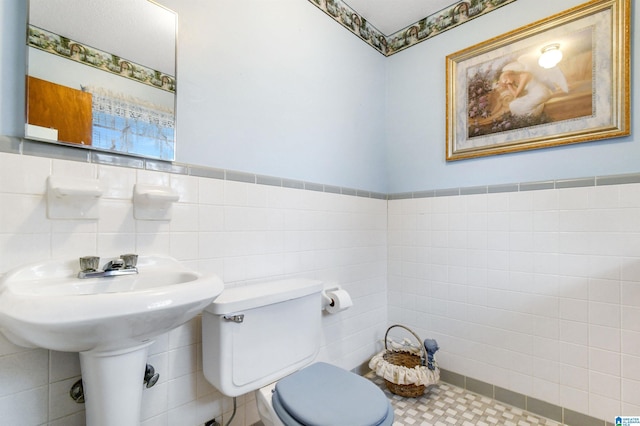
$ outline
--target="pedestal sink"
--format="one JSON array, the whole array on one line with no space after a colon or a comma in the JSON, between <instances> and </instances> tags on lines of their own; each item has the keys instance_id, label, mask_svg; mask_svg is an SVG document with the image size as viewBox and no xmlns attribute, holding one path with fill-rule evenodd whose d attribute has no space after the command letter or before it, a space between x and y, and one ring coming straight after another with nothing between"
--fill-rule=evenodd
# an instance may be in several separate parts
<instances>
[{"instance_id":1,"label":"pedestal sink","mask_svg":"<svg viewBox=\"0 0 640 426\"><path fill-rule=\"evenodd\" d=\"M215 276L203 276L186 268L174 258L156 256L139 256L137 266L138 274L110 277L82 279L77 278L79 269L77 260L50 260L21 267L7 273L0 281L0 330L9 340L21 346L80 353L87 422L87 426L133 426L139 424L144 374L148 350L155 337L189 321L197 315L221 293L224 287L222 281Z\"/></svg>"}]
</instances>

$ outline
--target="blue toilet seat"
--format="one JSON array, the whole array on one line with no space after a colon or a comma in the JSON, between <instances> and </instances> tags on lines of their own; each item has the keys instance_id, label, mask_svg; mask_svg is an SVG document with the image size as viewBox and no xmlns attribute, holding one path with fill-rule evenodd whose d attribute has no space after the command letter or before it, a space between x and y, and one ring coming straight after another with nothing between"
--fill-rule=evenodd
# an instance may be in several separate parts
<instances>
[{"instance_id":1,"label":"blue toilet seat","mask_svg":"<svg viewBox=\"0 0 640 426\"><path fill-rule=\"evenodd\" d=\"M392 425L394 417L390 402L381 389L367 379L332 365L324 363L315 363L279 381L276 385L272 398L274 409L285 425L290 426L388 426Z\"/></svg>"}]
</instances>

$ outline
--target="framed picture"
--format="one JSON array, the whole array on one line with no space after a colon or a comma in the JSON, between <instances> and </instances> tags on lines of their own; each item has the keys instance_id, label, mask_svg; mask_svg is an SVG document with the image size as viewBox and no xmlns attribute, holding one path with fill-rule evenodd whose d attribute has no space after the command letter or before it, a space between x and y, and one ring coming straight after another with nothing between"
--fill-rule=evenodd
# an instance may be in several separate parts
<instances>
[{"instance_id":1,"label":"framed picture","mask_svg":"<svg viewBox=\"0 0 640 426\"><path fill-rule=\"evenodd\" d=\"M624 136L630 134L630 0L594 0L584 4L447 56L446 61L447 94L446 99L446 160L450 161Z\"/></svg>"}]
</instances>

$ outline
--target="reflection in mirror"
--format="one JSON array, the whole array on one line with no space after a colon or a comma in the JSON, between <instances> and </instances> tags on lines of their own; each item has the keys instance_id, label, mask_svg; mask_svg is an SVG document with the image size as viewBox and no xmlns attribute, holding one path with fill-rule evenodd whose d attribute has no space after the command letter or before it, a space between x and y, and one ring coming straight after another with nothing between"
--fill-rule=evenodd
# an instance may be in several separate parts
<instances>
[{"instance_id":1,"label":"reflection in mirror","mask_svg":"<svg viewBox=\"0 0 640 426\"><path fill-rule=\"evenodd\" d=\"M175 159L176 52L177 18L175 13L149 0L30 0L27 42L27 117L24 135L28 138L170 161Z\"/></svg>"}]
</instances>

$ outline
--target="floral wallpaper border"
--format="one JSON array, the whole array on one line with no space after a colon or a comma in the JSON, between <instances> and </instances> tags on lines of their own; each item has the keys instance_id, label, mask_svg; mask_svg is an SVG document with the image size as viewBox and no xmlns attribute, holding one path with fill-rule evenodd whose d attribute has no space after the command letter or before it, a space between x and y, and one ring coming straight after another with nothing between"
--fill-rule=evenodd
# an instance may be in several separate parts
<instances>
[{"instance_id":1,"label":"floral wallpaper border","mask_svg":"<svg viewBox=\"0 0 640 426\"><path fill-rule=\"evenodd\" d=\"M481 16L516 0L479 0L459 1L431 15L424 18L413 24L390 35L385 35L377 29L342 0L307 0L310 2L385 56L389 56L455 27L477 17Z\"/></svg>"},{"instance_id":2,"label":"floral wallpaper border","mask_svg":"<svg viewBox=\"0 0 640 426\"><path fill-rule=\"evenodd\" d=\"M138 64L110 53L99 50L63 36L51 32L32 25L28 25L27 45L92 67L118 75L170 92L175 93L176 89L176 81L175 77Z\"/></svg>"}]
</instances>

